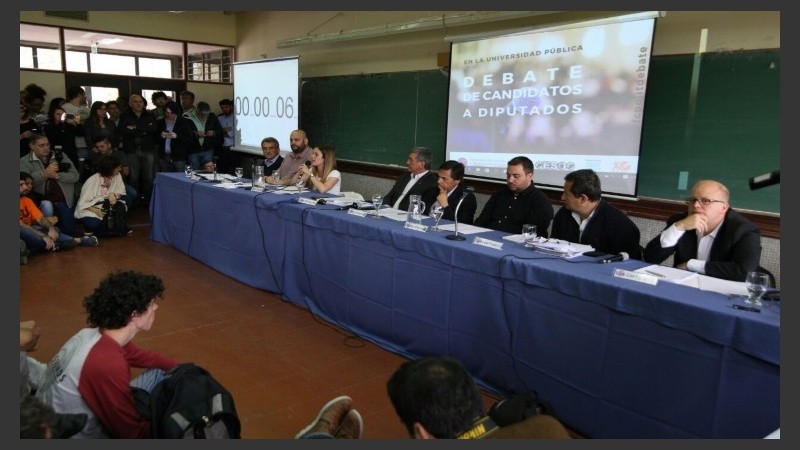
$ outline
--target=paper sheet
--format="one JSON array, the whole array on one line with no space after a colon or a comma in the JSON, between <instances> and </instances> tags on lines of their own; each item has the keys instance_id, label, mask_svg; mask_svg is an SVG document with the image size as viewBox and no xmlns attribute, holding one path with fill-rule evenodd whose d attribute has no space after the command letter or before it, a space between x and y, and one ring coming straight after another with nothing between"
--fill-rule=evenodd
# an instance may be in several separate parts
<instances>
[{"instance_id":1,"label":"paper sheet","mask_svg":"<svg viewBox=\"0 0 800 450\"><path fill-rule=\"evenodd\" d=\"M484 228L468 224L458 224L458 233L466 235L475 234L484 232L493 231L490 229ZM455 223L443 225L441 223L438 228L443 231L455 231Z\"/></svg>"},{"instance_id":2,"label":"paper sheet","mask_svg":"<svg viewBox=\"0 0 800 450\"><path fill-rule=\"evenodd\" d=\"M744 282L739 282L712 277L672 267L657 265L653 265L635 270L634 272L646 273L657 276L661 280L667 281L692 287L707 291L717 292L726 295L730 294L747 295L747 290Z\"/></svg>"},{"instance_id":3,"label":"paper sheet","mask_svg":"<svg viewBox=\"0 0 800 450\"><path fill-rule=\"evenodd\" d=\"M645 273L656 276L660 280L681 284L697 286L696 281L692 281L699 275L693 272L672 267L660 265L651 265L636 270L633 272Z\"/></svg>"}]
</instances>

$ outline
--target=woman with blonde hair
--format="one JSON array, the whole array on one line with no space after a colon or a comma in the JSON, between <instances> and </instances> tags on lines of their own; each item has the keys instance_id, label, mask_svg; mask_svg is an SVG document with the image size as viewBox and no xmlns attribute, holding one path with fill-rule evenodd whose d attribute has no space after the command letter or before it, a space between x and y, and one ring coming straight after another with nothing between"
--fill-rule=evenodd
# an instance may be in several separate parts
<instances>
[{"instance_id":1,"label":"woman with blonde hair","mask_svg":"<svg viewBox=\"0 0 800 450\"><path fill-rule=\"evenodd\" d=\"M339 194L341 189L341 174L336 168L335 148L329 145L322 145L313 149L310 158L310 165L301 166L295 175L288 184L294 185L301 181L310 189L316 190L321 193Z\"/></svg>"}]
</instances>

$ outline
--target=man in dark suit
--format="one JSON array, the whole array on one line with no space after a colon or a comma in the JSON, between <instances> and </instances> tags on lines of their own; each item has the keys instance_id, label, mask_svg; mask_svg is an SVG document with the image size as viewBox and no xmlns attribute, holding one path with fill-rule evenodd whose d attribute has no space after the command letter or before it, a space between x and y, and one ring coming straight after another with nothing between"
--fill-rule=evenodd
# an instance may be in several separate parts
<instances>
[{"instance_id":1,"label":"man in dark suit","mask_svg":"<svg viewBox=\"0 0 800 450\"><path fill-rule=\"evenodd\" d=\"M280 154L279 141L273 137L267 137L262 140L261 145L262 153L264 157L263 166L264 164L264 176L269 176L273 175L274 171L278 170L283 162L283 158Z\"/></svg>"},{"instance_id":2,"label":"man in dark suit","mask_svg":"<svg viewBox=\"0 0 800 450\"><path fill-rule=\"evenodd\" d=\"M758 227L739 213L731 209L729 203L730 196L729 191L723 184L713 180L701 180L696 183L691 191L691 196L685 200L689 211L670 217L667 221L667 227L650 241L644 251L644 261L654 263L660 263L674 254L674 267L728 280L745 281L747 272L756 270L759 265L761 252L760 233Z\"/></svg>"},{"instance_id":3,"label":"man in dark suit","mask_svg":"<svg viewBox=\"0 0 800 450\"><path fill-rule=\"evenodd\" d=\"M640 230L625 213L603 199L600 179L592 169L582 169L571 172L565 176L565 182L561 198L565 205L557 212L553 220L551 237L572 242L591 245L595 250L611 254L625 252L632 258L641 259Z\"/></svg>"},{"instance_id":4,"label":"man in dark suit","mask_svg":"<svg viewBox=\"0 0 800 450\"><path fill-rule=\"evenodd\" d=\"M407 162L408 172L398 177L392 189L384 198L384 203L400 210L407 210L410 195L421 195L421 199L425 204L425 210L422 214L428 214L430 207L439 194L439 188L437 184L437 175L430 171L431 161L431 151L424 147L416 147L411 149Z\"/></svg>"},{"instance_id":5,"label":"man in dark suit","mask_svg":"<svg viewBox=\"0 0 800 450\"><path fill-rule=\"evenodd\" d=\"M455 216L455 210L462 196L466 196L458 211L458 223L472 224L474 219L474 215L477 208L477 202L475 196L470 192L465 192L465 188L462 183L464 175L465 168L463 164L457 161L450 160L445 162L438 168L438 181L439 193L436 202L440 204L444 209L442 218L448 220L454 220Z\"/></svg>"}]
</instances>

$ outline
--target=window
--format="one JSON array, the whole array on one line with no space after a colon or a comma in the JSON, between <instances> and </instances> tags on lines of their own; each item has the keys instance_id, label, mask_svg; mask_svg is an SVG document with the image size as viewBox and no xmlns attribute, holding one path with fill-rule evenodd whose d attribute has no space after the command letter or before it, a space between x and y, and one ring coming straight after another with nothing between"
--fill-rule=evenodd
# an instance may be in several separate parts
<instances>
[{"instance_id":1,"label":"window","mask_svg":"<svg viewBox=\"0 0 800 450\"><path fill-rule=\"evenodd\" d=\"M184 52L184 42L64 28L62 45L59 28L26 24L20 24L20 68L59 70L73 72L155 78L230 83L233 63L233 48L215 45L187 43L187 56ZM61 51L63 47L66 68L61 68ZM188 61L189 73L184 75L184 57Z\"/></svg>"},{"instance_id":2,"label":"window","mask_svg":"<svg viewBox=\"0 0 800 450\"><path fill-rule=\"evenodd\" d=\"M203 81L232 82L231 69L233 61L233 53L231 48L196 44L187 44L189 69L188 79L194 81Z\"/></svg>"},{"instance_id":3,"label":"window","mask_svg":"<svg viewBox=\"0 0 800 450\"><path fill-rule=\"evenodd\" d=\"M61 70L60 41L58 28L23 24L20 24L20 68L32 69Z\"/></svg>"}]
</instances>

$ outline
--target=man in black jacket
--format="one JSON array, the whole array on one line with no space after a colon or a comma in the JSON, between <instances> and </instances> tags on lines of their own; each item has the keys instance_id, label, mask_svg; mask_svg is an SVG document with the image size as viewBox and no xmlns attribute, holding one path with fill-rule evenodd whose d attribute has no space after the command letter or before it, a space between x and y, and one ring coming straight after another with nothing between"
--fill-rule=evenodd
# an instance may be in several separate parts
<instances>
[{"instance_id":1,"label":"man in black jacket","mask_svg":"<svg viewBox=\"0 0 800 450\"><path fill-rule=\"evenodd\" d=\"M722 184L713 180L699 180L692 189L690 197L686 199L688 211L669 218L665 229L651 240L645 248L644 261L654 263L661 263L674 253L674 267L728 280L745 281L747 272L756 270L759 266L761 251L760 232L757 226L739 213L731 209L729 203L730 197L729 190Z\"/></svg>"},{"instance_id":2,"label":"man in black jacket","mask_svg":"<svg viewBox=\"0 0 800 450\"><path fill-rule=\"evenodd\" d=\"M140 94L131 94L128 107L121 115L117 130L122 136L122 149L127 154L129 166L129 182L139 194L144 204L148 204L152 191L156 170L158 149L157 120L153 113L145 109L146 105L145 99Z\"/></svg>"},{"instance_id":3,"label":"man in black jacket","mask_svg":"<svg viewBox=\"0 0 800 450\"><path fill-rule=\"evenodd\" d=\"M485 205L480 215L474 221L475 225L515 234L521 234L523 224L531 223L537 225L537 235L547 237L550 224L554 214L551 202L545 194L534 186L533 179L533 163L528 157L518 156L508 162L506 174L507 178L507 186L492 195Z\"/></svg>"},{"instance_id":4,"label":"man in black jacket","mask_svg":"<svg viewBox=\"0 0 800 450\"><path fill-rule=\"evenodd\" d=\"M416 147L411 149L406 163L409 172L399 176L390 192L384 198L384 204L404 211L408 209L410 195L421 195L421 199L425 204L425 210L422 214L428 214L431 204L435 202L439 192L437 181L437 175L430 171L431 163L431 151L424 147Z\"/></svg>"},{"instance_id":5,"label":"man in black jacket","mask_svg":"<svg viewBox=\"0 0 800 450\"><path fill-rule=\"evenodd\" d=\"M561 198L565 205L557 212L553 221L551 237L572 242L590 245L596 250L611 254L625 252L632 258L641 259L640 240L640 230L625 213L600 197L602 193L600 179L592 169L580 169L567 174Z\"/></svg>"}]
</instances>

